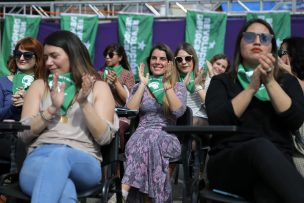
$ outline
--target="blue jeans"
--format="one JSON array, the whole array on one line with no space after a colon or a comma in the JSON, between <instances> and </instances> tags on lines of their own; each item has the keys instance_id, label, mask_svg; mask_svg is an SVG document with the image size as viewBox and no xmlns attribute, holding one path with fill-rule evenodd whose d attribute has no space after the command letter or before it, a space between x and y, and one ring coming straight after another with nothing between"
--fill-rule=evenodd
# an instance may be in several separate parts
<instances>
[{"instance_id":1,"label":"blue jeans","mask_svg":"<svg viewBox=\"0 0 304 203\"><path fill-rule=\"evenodd\" d=\"M77 202L77 191L85 191L97 185L101 179L101 168L99 160L89 154L77 149L75 149L65 145L55 144L44 144L33 150L26 158L23 164L20 174L20 187L27 195L31 196L31 203L53 203L60 202L64 203Z\"/></svg>"}]
</instances>

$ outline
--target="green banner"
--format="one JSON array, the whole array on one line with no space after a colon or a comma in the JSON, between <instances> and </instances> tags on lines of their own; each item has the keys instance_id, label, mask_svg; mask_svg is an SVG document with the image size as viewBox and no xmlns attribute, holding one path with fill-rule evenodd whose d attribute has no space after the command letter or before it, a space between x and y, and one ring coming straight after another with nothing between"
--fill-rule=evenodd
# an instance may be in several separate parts
<instances>
[{"instance_id":1,"label":"green banner","mask_svg":"<svg viewBox=\"0 0 304 203\"><path fill-rule=\"evenodd\" d=\"M2 42L2 61L0 69L0 75L7 75L10 73L9 72L6 65L10 55L12 55L13 50L15 46L19 40L25 37L31 37L36 38L39 30L40 20L41 22L41 17L39 16L27 15L6 15L5 18L4 25L4 29ZM0 53L0 57L1 59L1 55Z\"/></svg>"},{"instance_id":2,"label":"green banner","mask_svg":"<svg viewBox=\"0 0 304 203\"><path fill-rule=\"evenodd\" d=\"M98 17L97 15L69 14L61 14L61 18L60 22L61 26L61 30L65 30L70 31L77 35L83 43L84 43L88 50L92 61L93 61L94 57L96 36L97 35L98 27Z\"/></svg>"},{"instance_id":3,"label":"green banner","mask_svg":"<svg viewBox=\"0 0 304 203\"><path fill-rule=\"evenodd\" d=\"M118 21L119 41L124 47L133 73L136 81L138 81L138 77L137 68L140 63L146 63L146 58L147 58L152 47L153 20L153 16L146 15L124 14L118 14Z\"/></svg>"},{"instance_id":4,"label":"green banner","mask_svg":"<svg viewBox=\"0 0 304 203\"><path fill-rule=\"evenodd\" d=\"M274 31L276 38L276 42L278 47L280 46L284 38L290 37L291 33L291 20L290 13L288 12L272 12L268 13L247 13L246 17L247 21L251 19L259 18L264 20L269 23L272 27Z\"/></svg>"},{"instance_id":5,"label":"green banner","mask_svg":"<svg viewBox=\"0 0 304 203\"><path fill-rule=\"evenodd\" d=\"M194 49L195 49L199 59L199 67L207 67L204 65L206 60L210 60L214 55L224 52L224 45L225 35L226 29L227 15L223 13L205 12L187 11L186 20L185 41L193 45Z\"/></svg>"}]
</instances>

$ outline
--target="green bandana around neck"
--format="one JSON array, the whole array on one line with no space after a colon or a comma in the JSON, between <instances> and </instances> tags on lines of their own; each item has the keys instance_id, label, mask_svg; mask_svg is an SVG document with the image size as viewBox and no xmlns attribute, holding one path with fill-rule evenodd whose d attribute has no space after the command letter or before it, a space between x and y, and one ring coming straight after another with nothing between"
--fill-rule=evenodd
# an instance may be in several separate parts
<instances>
[{"instance_id":1,"label":"green bandana around neck","mask_svg":"<svg viewBox=\"0 0 304 203\"><path fill-rule=\"evenodd\" d=\"M238 69L238 74L237 72L238 79L243 88L245 89L248 87L251 80L251 78L253 74L254 70L250 68L246 68L241 64L239 64ZM255 94L255 97L262 101L269 101L270 99L267 91L264 85L262 83L260 87L258 90Z\"/></svg>"},{"instance_id":2,"label":"green bandana around neck","mask_svg":"<svg viewBox=\"0 0 304 203\"><path fill-rule=\"evenodd\" d=\"M187 89L190 93L194 93L195 89L195 81L194 83L195 76L193 70L190 74L190 80L186 88L187 88ZM179 76L179 81L182 82L184 81L187 75L187 73L182 73L184 72L179 71L180 77Z\"/></svg>"},{"instance_id":3,"label":"green bandana around neck","mask_svg":"<svg viewBox=\"0 0 304 203\"><path fill-rule=\"evenodd\" d=\"M154 77L156 76L150 76L150 78L147 85L151 92L154 96L159 104L163 104L164 95L165 95L163 83L163 76Z\"/></svg>"},{"instance_id":4,"label":"green bandana around neck","mask_svg":"<svg viewBox=\"0 0 304 203\"><path fill-rule=\"evenodd\" d=\"M61 75L59 75L58 82L58 89L63 81L65 83L64 96L64 102L60 109L60 115L66 115L67 113L67 111L76 93L76 87L75 83L72 78L72 74L69 72ZM50 74L48 78L48 83L50 87L52 87L54 74Z\"/></svg>"},{"instance_id":5,"label":"green bandana around neck","mask_svg":"<svg viewBox=\"0 0 304 203\"><path fill-rule=\"evenodd\" d=\"M120 77L122 70L123 72L123 67L120 65L112 67L110 67L106 66L108 67L105 67L105 69L103 73L103 79L104 81L106 77L109 72L109 71L113 71L116 72L117 77Z\"/></svg>"},{"instance_id":6,"label":"green bandana around neck","mask_svg":"<svg viewBox=\"0 0 304 203\"><path fill-rule=\"evenodd\" d=\"M26 91L27 91L29 87L32 83L34 81L34 77L33 73L31 74L27 74L21 71L17 71L13 78L13 94L15 94L21 88L22 88Z\"/></svg>"}]
</instances>

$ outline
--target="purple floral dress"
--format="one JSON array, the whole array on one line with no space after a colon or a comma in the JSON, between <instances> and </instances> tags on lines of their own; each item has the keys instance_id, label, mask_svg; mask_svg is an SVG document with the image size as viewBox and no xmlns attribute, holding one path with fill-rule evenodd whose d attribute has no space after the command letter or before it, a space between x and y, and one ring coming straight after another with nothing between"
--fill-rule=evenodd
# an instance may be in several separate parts
<instances>
[{"instance_id":1,"label":"purple floral dress","mask_svg":"<svg viewBox=\"0 0 304 203\"><path fill-rule=\"evenodd\" d=\"M186 108L186 89L183 83L176 83L175 88L176 94L183 104L180 108L173 112L169 117L165 117L163 108L153 97L149 96L147 88L145 89L139 110L139 116L140 118L138 127L127 143L125 151L126 158L125 167L125 173L121 183L129 185L141 192L147 194L156 203L161 203L170 200L172 191L168 169L169 169L169 161L178 159L180 155L181 151L180 143L177 137L162 130L162 127L175 124L178 117L182 116ZM132 90L129 99L134 95L138 87L137 83ZM132 200L130 194L127 202L142 202L137 200Z\"/></svg>"}]
</instances>

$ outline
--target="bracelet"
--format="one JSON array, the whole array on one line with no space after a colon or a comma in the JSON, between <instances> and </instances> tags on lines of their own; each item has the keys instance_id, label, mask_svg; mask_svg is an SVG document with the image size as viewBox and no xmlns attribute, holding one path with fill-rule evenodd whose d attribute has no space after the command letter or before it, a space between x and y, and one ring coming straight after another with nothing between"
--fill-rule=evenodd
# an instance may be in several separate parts
<instances>
[{"instance_id":1,"label":"bracelet","mask_svg":"<svg viewBox=\"0 0 304 203\"><path fill-rule=\"evenodd\" d=\"M44 111L41 111L40 114L41 118L45 121L49 122L53 120L54 117L52 116L51 118L47 118L44 114ZM51 115L52 115L52 114L51 113Z\"/></svg>"},{"instance_id":2,"label":"bracelet","mask_svg":"<svg viewBox=\"0 0 304 203\"><path fill-rule=\"evenodd\" d=\"M165 92L170 89L172 89L172 86L168 86L170 87L166 87L165 90L164 88Z\"/></svg>"}]
</instances>

